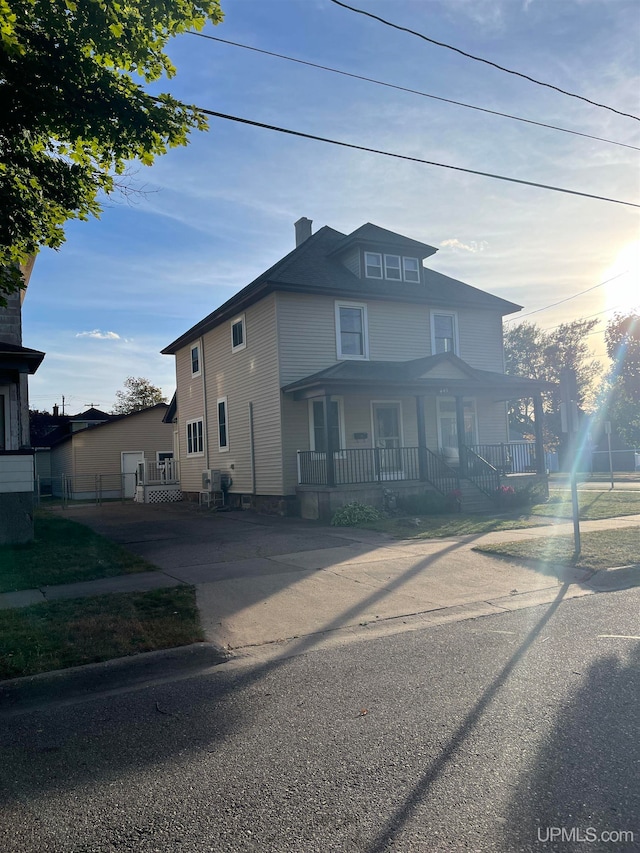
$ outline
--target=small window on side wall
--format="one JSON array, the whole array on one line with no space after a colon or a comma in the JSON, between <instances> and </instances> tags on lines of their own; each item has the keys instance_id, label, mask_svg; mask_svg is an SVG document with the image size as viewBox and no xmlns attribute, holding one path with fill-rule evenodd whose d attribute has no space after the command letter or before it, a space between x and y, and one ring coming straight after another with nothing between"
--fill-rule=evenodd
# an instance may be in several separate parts
<instances>
[{"instance_id":1,"label":"small window on side wall","mask_svg":"<svg viewBox=\"0 0 640 853\"><path fill-rule=\"evenodd\" d=\"M245 314L233 320L231 324L231 329L232 351L236 351L244 349L246 345Z\"/></svg>"},{"instance_id":2,"label":"small window on side wall","mask_svg":"<svg viewBox=\"0 0 640 853\"><path fill-rule=\"evenodd\" d=\"M431 318L432 348L433 354L437 354L450 352L458 355L457 339L456 316L454 313L432 313Z\"/></svg>"},{"instance_id":3,"label":"small window on side wall","mask_svg":"<svg viewBox=\"0 0 640 853\"><path fill-rule=\"evenodd\" d=\"M218 444L220 452L229 451L228 421L227 406L227 397L217 399L217 415L218 437Z\"/></svg>"},{"instance_id":4,"label":"small window on side wall","mask_svg":"<svg viewBox=\"0 0 640 853\"><path fill-rule=\"evenodd\" d=\"M187 455L203 455L204 450L203 445L203 419L196 419L198 420L188 421L186 425Z\"/></svg>"},{"instance_id":5,"label":"small window on side wall","mask_svg":"<svg viewBox=\"0 0 640 853\"><path fill-rule=\"evenodd\" d=\"M200 375L200 350L199 345L194 345L191 349L191 370L192 376L196 376Z\"/></svg>"}]
</instances>

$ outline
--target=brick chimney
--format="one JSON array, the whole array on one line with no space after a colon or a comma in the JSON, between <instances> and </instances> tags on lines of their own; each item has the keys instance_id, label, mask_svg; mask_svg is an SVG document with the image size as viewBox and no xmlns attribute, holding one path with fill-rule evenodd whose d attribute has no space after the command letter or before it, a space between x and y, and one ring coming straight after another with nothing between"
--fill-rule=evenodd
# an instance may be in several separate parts
<instances>
[{"instance_id":1,"label":"brick chimney","mask_svg":"<svg viewBox=\"0 0 640 853\"><path fill-rule=\"evenodd\" d=\"M312 220L302 216L294 225L295 229L296 243L296 247L299 246L312 235Z\"/></svg>"}]
</instances>

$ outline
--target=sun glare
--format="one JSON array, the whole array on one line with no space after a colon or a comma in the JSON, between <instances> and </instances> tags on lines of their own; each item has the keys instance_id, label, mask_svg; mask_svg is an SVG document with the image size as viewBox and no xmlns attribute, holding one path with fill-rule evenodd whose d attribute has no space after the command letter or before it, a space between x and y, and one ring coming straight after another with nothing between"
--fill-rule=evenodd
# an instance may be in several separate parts
<instances>
[{"instance_id":1,"label":"sun glare","mask_svg":"<svg viewBox=\"0 0 640 853\"><path fill-rule=\"evenodd\" d=\"M627 313L631 311L640 309L640 239L626 245L619 253L614 263L606 270L604 279L616 278L606 286L606 308L611 311L615 310L621 313Z\"/></svg>"}]
</instances>

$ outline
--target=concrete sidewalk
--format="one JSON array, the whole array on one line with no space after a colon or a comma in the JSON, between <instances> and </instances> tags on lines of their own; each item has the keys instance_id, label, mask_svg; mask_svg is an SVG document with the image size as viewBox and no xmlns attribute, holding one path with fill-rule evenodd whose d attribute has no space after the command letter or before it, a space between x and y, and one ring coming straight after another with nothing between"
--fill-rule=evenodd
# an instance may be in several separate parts
<instances>
[{"instance_id":1,"label":"concrete sidewalk","mask_svg":"<svg viewBox=\"0 0 640 853\"><path fill-rule=\"evenodd\" d=\"M371 531L322 527L292 519L270 519L247 513L209 514L188 509L105 505L74 510L64 514L87 524L159 566L159 571L57 586L0 595L0 607L20 607L40 601L194 584L207 641L238 654L267 654L286 644L320 645L410 629L441 622L516 609L553 601L561 591L564 598L632 585L640 581L640 568L598 573L510 561L472 551L475 545L572 533L571 523L445 539L397 541ZM581 523L581 531L637 526L640 544L640 515Z\"/></svg>"}]
</instances>

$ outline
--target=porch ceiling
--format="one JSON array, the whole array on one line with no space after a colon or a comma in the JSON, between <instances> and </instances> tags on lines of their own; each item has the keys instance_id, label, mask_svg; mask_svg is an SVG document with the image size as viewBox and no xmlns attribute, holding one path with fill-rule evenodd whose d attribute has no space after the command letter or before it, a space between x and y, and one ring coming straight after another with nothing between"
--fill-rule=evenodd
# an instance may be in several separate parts
<instances>
[{"instance_id":1,"label":"porch ceiling","mask_svg":"<svg viewBox=\"0 0 640 853\"><path fill-rule=\"evenodd\" d=\"M445 353L439 355L403 362L345 361L284 386L281 390L299 400L331 395L358 394L429 396L485 396L496 402L523 397L529 397L555 386L550 383L475 369L453 354ZM459 376L454 378L436 375L444 364L457 368Z\"/></svg>"}]
</instances>

